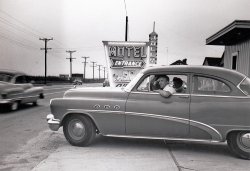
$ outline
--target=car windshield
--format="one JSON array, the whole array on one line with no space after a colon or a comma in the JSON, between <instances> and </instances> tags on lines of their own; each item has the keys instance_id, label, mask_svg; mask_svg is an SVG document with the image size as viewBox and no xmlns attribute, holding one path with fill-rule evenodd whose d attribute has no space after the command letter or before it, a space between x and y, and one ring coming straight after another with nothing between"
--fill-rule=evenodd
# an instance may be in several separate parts
<instances>
[{"instance_id":1,"label":"car windshield","mask_svg":"<svg viewBox=\"0 0 250 171\"><path fill-rule=\"evenodd\" d=\"M131 79L133 80L126 86L124 90L128 92L130 92L134 86L142 76L144 74L140 72L140 73L137 74L134 78L135 79Z\"/></svg>"},{"instance_id":2,"label":"car windshield","mask_svg":"<svg viewBox=\"0 0 250 171\"><path fill-rule=\"evenodd\" d=\"M240 84L239 86L242 91L247 95L250 95L250 78L246 77Z\"/></svg>"},{"instance_id":3,"label":"car windshield","mask_svg":"<svg viewBox=\"0 0 250 171\"><path fill-rule=\"evenodd\" d=\"M0 81L9 82L10 82L13 76L6 74L0 73Z\"/></svg>"}]
</instances>

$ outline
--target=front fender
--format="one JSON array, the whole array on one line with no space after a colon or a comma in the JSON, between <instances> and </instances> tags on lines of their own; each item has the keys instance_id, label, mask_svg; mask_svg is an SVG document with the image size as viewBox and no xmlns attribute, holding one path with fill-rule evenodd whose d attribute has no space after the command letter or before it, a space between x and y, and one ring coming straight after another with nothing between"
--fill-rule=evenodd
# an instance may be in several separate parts
<instances>
[{"instance_id":1,"label":"front fender","mask_svg":"<svg viewBox=\"0 0 250 171\"><path fill-rule=\"evenodd\" d=\"M100 133L104 135L111 134L125 134L125 103L126 99L103 99L71 98L60 98L51 100L51 112L55 117L55 119L60 119L60 125L63 126L63 122L69 115L74 114L78 114L85 115L92 119L93 122L96 126Z\"/></svg>"}]
</instances>

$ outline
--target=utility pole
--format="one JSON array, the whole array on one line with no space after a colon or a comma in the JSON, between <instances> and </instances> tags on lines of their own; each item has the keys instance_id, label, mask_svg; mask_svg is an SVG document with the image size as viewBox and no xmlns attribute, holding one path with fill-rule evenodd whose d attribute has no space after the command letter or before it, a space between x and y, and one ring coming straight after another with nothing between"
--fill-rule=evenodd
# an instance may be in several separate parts
<instances>
[{"instance_id":1,"label":"utility pole","mask_svg":"<svg viewBox=\"0 0 250 171\"><path fill-rule=\"evenodd\" d=\"M104 80L105 78L106 67L103 67L104 71Z\"/></svg>"},{"instance_id":2,"label":"utility pole","mask_svg":"<svg viewBox=\"0 0 250 171\"><path fill-rule=\"evenodd\" d=\"M76 52L77 51L73 51L67 50L69 51L65 51L70 54L70 58L65 58L70 60L70 81L72 81L72 60L77 58L72 58L72 53Z\"/></svg>"},{"instance_id":3,"label":"utility pole","mask_svg":"<svg viewBox=\"0 0 250 171\"><path fill-rule=\"evenodd\" d=\"M124 4L126 15L126 19L125 32L125 41L127 41L128 35L128 18L126 5L126 1L124 0Z\"/></svg>"},{"instance_id":4,"label":"utility pole","mask_svg":"<svg viewBox=\"0 0 250 171\"><path fill-rule=\"evenodd\" d=\"M41 40L45 42L45 48L41 48L41 50L45 50L45 72L44 83L46 86L47 82L47 50L51 50L51 48L47 48L47 43L49 40L53 40L53 38L47 39L49 38L39 38L39 40Z\"/></svg>"},{"instance_id":5,"label":"utility pole","mask_svg":"<svg viewBox=\"0 0 250 171\"><path fill-rule=\"evenodd\" d=\"M89 62L86 62L87 58L90 58L88 57L81 57L84 58L85 61L81 63L84 63L84 81L85 83L86 75L86 64Z\"/></svg>"},{"instance_id":6,"label":"utility pole","mask_svg":"<svg viewBox=\"0 0 250 171\"><path fill-rule=\"evenodd\" d=\"M96 65L98 66L99 76L99 81L100 79L100 74L101 68L99 68L103 65Z\"/></svg>"},{"instance_id":7,"label":"utility pole","mask_svg":"<svg viewBox=\"0 0 250 171\"><path fill-rule=\"evenodd\" d=\"M125 35L125 41L127 41L128 35L128 16L126 16L126 22Z\"/></svg>"},{"instance_id":8,"label":"utility pole","mask_svg":"<svg viewBox=\"0 0 250 171\"><path fill-rule=\"evenodd\" d=\"M96 67L95 64L97 62L90 62L94 65L92 66L93 68L93 81L94 79L94 68Z\"/></svg>"}]
</instances>

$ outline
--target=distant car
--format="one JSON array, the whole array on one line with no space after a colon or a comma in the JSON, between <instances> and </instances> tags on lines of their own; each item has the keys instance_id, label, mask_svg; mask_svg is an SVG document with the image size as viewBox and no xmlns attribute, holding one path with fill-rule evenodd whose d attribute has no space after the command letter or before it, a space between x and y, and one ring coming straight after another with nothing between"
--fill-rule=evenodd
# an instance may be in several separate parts
<instances>
[{"instance_id":1,"label":"distant car","mask_svg":"<svg viewBox=\"0 0 250 171\"><path fill-rule=\"evenodd\" d=\"M35 87L27 80L29 80L27 75L21 72L5 70L0 70L0 105L6 105L10 107L10 110L17 110L20 104L29 103L33 103L33 105L37 105L37 100L40 98L44 98L43 89L42 87Z\"/></svg>"},{"instance_id":2,"label":"distant car","mask_svg":"<svg viewBox=\"0 0 250 171\"><path fill-rule=\"evenodd\" d=\"M103 83L103 87L109 87L110 85L109 80L107 79L105 79Z\"/></svg>"},{"instance_id":3,"label":"distant car","mask_svg":"<svg viewBox=\"0 0 250 171\"><path fill-rule=\"evenodd\" d=\"M82 85L82 81L80 80L74 80L73 83L73 85Z\"/></svg>"},{"instance_id":4,"label":"distant car","mask_svg":"<svg viewBox=\"0 0 250 171\"><path fill-rule=\"evenodd\" d=\"M62 125L64 134L69 143L76 146L85 146L90 144L97 133L107 136L117 137L132 138L165 139L196 141L221 142L227 141L229 147L233 153L242 158L246 159L250 159L250 78L240 73L235 71L217 67L193 66L173 66L169 67L151 67L142 71L124 88L85 88L73 89L66 91L63 98L52 99L50 105L52 113L47 115L47 119L49 126L52 130L57 131ZM151 88L152 82L161 75L168 75L171 84L175 77L180 78L183 82L182 91L175 93L167 98L163 97Z\"/></svg>"}]
</instances>

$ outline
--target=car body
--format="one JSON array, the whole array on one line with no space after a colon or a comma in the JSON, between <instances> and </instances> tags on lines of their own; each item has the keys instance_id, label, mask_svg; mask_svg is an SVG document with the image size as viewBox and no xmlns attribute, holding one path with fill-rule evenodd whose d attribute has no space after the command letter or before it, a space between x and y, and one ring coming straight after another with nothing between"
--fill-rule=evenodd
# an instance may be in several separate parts
<instances>
[{"instance_id":1,"label":"car body","mask_svg":"<svg viewBox=\"0 0 250 171\"><path fill-rule=\"evenodd\" d=\"M82 85L82 81L77 79L78 80L74 80L73 82L73 85Z\"/></svg>"},{"instance_id":2,"label":"car body","mask_svg":"<svg viewBox=\"0 0 250 171\"><path fill-rule=\"evenodd\" d=\"M9 106L11 110L17 110L20 104L29 103L33 103L33 105L36 105L39 98L44 98L43 92L43 88L41 87L34 87L29 81L29 77L25 74L21 72L16 71L4 70L0 70L0 105L7 105Z\"/></svg>"},{"instance_id":3,"label":"car body","mask_svg":"<svg viewBox=\"0 0 250 171\"><path fill-rule=\"evenodd\" d=\"M73 145L82 146L90 144L97 132L105 136L135 138L166 139L196 141L227 142L231 150L238 156L245 159L250 159L250 79L244 75L238 72L218 67L192 66L169 66L167 67L151 67L143 70L124 88L102 87L73 89L66 91L63 98L52 99L50 104L51 114L47 114L47 120L50 128L55 131L62 125L66 139ZM183 92L173 94L166 99L152 89L151 84L161 75L167 75L170 79L170 85L174 77L180 77L183 81Z\"/></svg>"},{"instance_id":4,"label":"car body","mask_svg":"<svg viewBox=\"0 0 250 171\"><path fill-rule=\"evenodd\" d=\"M107 79L105 79L103 83L103 87L109 87L110 85L109 80Z\"/></svg>"}]
</instances>

